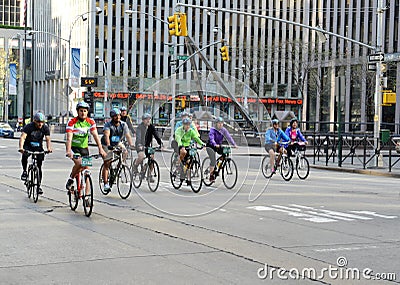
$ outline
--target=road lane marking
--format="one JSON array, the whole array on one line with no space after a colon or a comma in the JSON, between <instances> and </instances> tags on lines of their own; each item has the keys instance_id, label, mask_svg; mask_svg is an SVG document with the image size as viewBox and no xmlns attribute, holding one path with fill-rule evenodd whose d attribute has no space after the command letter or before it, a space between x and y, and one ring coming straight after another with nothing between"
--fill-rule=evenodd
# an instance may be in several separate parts
<instances>
[{"instance_id":1,"label":"road lane marking","mask_svg":"<svg viewBox=\"0 0 400 285\"><path fill-rule=\"evenodd\" d=\"M399 217L397 216L390 216L379 214L375 213L377 212L365 211L350 211L350 212L359 214L370 215L376 217L388 219L395 219Z\"/></svg>"},{"instance_id":2,"label":"road lane marking","mask_svg":"<svg viewBox=\"0 0 400 285\"><path fill-rule=\"evenodd\" d=\"M344 247L332 248L316 249L313 251L318 252L329 252L346 251L360 250L371 249L376 249L379 247L375 246L359 246L357 247Z\"/></svg>"}]
</instances>

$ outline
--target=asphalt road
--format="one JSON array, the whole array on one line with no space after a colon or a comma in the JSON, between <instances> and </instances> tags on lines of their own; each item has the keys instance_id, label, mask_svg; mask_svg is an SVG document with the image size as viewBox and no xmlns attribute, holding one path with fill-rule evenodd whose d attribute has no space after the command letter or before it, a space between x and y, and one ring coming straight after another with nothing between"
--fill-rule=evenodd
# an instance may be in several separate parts
<instances>
[{"instance_id":1,"label":"asphalt road","mask_svg":"<svg viewBox=\"0 0 400 285\"><path fill-rule=\"evenodd\" d=\"M214 187L203 187L197 195L186 184L179 190L173 189L169 181L168 165L170 153L156 153L161 169L161 182L159 190L152 194L145 185L134 191L127 200L120 200L116 188L106 197L97 188L100 160L95 161L92 171L96 188L94 212L90 218L84 217L82 205L74 212L69 209L65 186L72 162L65 158L63 144L54 144L55 152L47 157L44 165L43 194L36 205L28 199L19 177L21 173L20 155L17 151L17 140L0 139L0 284L71 284L79 282L90 284L325 284L400 284L400 194L398 179L312 169L309 178L303 181L295 177L288 183L276 174L268 183L258 169L262 158L233 155L240 172L237 186L232 190L225 189L219 179ZM390 281L377 281L381 277L394 280Z\"/></svg>"}]
</instances>

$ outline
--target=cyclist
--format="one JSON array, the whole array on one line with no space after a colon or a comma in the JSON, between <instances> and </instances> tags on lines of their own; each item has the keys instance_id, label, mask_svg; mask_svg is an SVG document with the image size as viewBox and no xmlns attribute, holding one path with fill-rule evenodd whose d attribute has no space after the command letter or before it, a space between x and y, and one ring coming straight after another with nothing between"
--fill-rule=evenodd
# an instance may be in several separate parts
<instances>
[{"instance_id":1,"label":"cyclist","mask_svg":"<svg viewBox=\"0 0 400 285\"><path fill-rule=\"evenodd\" d=\"M271 169L272 173L276 171L274 167L275 165L274 160L275 162L275 149L279 154L279 159L281 155L281 154L285 152L286 152L285 148L278 143L283 142L287 142L289 141L289 137L279 128L279 120L275 119L274 119L270 122L272 123L272 127L267 130L265 134L265 150L269 153Z\"/></svg>"},{"instance_id":2,"label":"cyclist","mask_svg":"<svg viewBox=\"0 0 400 285\"><path fill-rule=\"evenodd\" d=\"M200 138L200 135L196 126L192 120L193 116L193 114L188 113L184 111L184 112L181 113L181 121L177 122L177 124L175 126L175 131L180 127L183 125L183 120L187 118L191 120L192 121L191 126L191 127L196 133Z\"/></svg>"},{"instance_id":3,"label":"cyclist","mask_svg":"<svg viewBox=\"0 0 400 285\"><path fill-rule=\"evenodd\" d=\"M301 141L305 143L305 144L309 144L308 143L306 139L303 135L298 127L298 120L296 117L291 119L290 124L287 128L285 132L286 135L290 138L290 142L293 143ZM286 149L288 153L288 156L290 156L295 149L295 146L291 144Z\"/></svg>"},{"instance_id":4,"label":"cyclist","mask_svg":"<svg viewBox=\"0 0 400 285\"><path fill-rule=\"evenodd\" d=\"M21 176L21 180L26 180L28 177L27 170L28 160L29 154L25 153L26 150L33 151L37 151L41 152L44 151L43 146L43 137L46 141L47 152L52 152L51 140L50 135L50 131L48 126L45 122L45 116L40 111L33 116L33 121L25 126L22 131L19 142L19 152L22 153L22 158L21 162L22 164L23 172ZM39 184L41 183L42 175L42 163L44 159L44 154L37 155L37 165L39 169ZM39 190L39 194L44 194L40 186Z\"/></svg>"},{"instance_id":5,"label":"cyclist","mask_svg":"<svg viewBox=\"0 0 400 285\"><path fill-rule=\"evenodd\" d=\"M78 174L82 167L81 164L81 158L77 159L73 157L73 154L79 154L82 156L89 156L88 141L89 132L91 133L97 145L100 154L105 158L106 154L102 147L100 139L97 131L96 124L94 120L88 117L89 105L85 102L79 102L76 107L77 113L78 111L78 116L71 119L68 123L66 129L67 138L66 143L66 156L70 158L74 161L74 165L70 174L70 176L66 184L66 189L70 191L73 184L75 176Z\"/></svg>"},{"instance_id":6,"label":"cyclist","mask_svg":"<svg viewBox=\"0 0 400 285\"><path fill-rule=\"evenodd\" d=\"M138 156L133 166L133 170L136 174L138 171L138 165L140 165L146 156L148 151L144 148L152 145L153 136L161 148L163 144L161 140L155 127L151 122L151 114L145 113L142 117L142 123L137 126L136 133L136 140L135 145ZM150 179L153 180L152 176ZM149 170L152 171L152 169Z\"/></svg>"},{"instance_id":7,"label":"cyclist","mask_svg":"<svg viewBox=\"0 0 400 285\"><path fill-rule=\"evenodd\" d=\"M127 156L127 151L124 145L121 141L124 137L128 140L129 145L133 147L133 143L132 138L129 131L128 126L125 122L121 121L121 114L120 110L116 109L112 109L110 112L111 121L106 123L103 128L103 135L101 141L103 149L108 155L104 158L104 165L102 175L104 183L104 191L108 193L111 189L108 183L108 170L111 164L111 161L113 157L112 149L116 146L120 147L123 151L123 157L125 161Z\"/></svg>"},{"instance_id":8,"label":"cyclist","mask_svg":"<svg viewBox=\"0 0 400 285\"><path fill-rule=\"evenodd\" d=\"M179 153L179 161L182 162L186 156L187 154L187 149L190 145L192 141L193 140L203 147L205 143L201 141L200 137L197 134L195 130L193 130L192 126L191 128L192 122L189 118L186 118L182 121L183 125L176 130L175 135L175 139L177 143L177 149L174 150L178 153Z\"/></svg>"},{"instance_id":9,"label":"cyclist","mask_svg":"<svg viewBox=\"0 0 400 285\"><path fill-rule=\"evenodd\" d=\"M210 129L208 142L207 143L207 153L210 159L210 181L215 181L214 170L216 163L216 152L221 155L222 153L222 143L225 137L229 143L235 148L237 148L236 144L229 132L224 126L224 121L222 117L217 117L215 121L215 126Z\"/></svg>"},{"instance_id":10,"label":"cyclist","mask_svg":"<svg viewBox=\"0 0 400 285\"><path fill-rule=\"evenodd\" d=\"M125 122L127 124L128 128L131 133L132 136L136 135L135 134L135 132L132 120L127 111L127 108L124 106L123 105L120 109L120 111L121 121Z\"/></svg>"}]
</instances>

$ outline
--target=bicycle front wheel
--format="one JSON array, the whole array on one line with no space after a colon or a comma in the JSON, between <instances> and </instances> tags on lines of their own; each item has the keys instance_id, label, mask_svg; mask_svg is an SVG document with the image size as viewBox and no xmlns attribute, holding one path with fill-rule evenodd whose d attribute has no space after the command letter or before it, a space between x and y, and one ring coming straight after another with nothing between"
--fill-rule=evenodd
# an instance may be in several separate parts
<instances>
[{"instance_id":1,"label":"bicycle front wheel","mask_svg":"<svg viewBox=\"0 0 400 285\"><path fill-rule=\"evenodd\" d=\"M90 175L85 175L84 180L85 189L83 191L84 193L82 194L84 211L85 215L88 217L91 215L93 207L93 187L92 180Z\"/></svg>"},{"instance_id":2,"label":"bicycle front wheel","mask_svg":"<svg viewBox=\"0 0 400 285\"><path fill-rule=\"evenodd\" d=\"M75 186L71 186L76 190L68 191L69 203L70 207L72 211L75 211L78 205L78 202L79 198L78 193L76 189L78 189L78 182L79 181L75 180Z\"/></svg>"},{"instance_id":3,"label":"bicycle front wheel","mask_svg":"<svg viewBox=\"0 0 400 285\"><path fill-rule=\"evenodd\" d=\"M29 168L28 171L28 176L25 182L25 186L26 184L28 198L30 198L32 194L33 185L32 180L33 182L33 172L31 168Z\"/></svg>"},{"instance_id":4,"label":"bicycle front wheel","mask_svg":"<svg viewBox=\"0 0 400 285\"><path fill-rule=\"evenodd\" d=\"M272 177L273 174L271 168L270 161L270 157L269 155L265 155L262 161L261 169L262 167L262 172L264 176L264 177L268 179Z\"/></svg>"},{"instance_id":5,"label":"bicycle front wheel","mask_svg":"<svg viewBox=\"0 0 400 285\"><path fill-rule=\"evenodd\" d=\"M188 180L190 181L190 185L192 190L194 193L198 193L200 190L202 186L203 180L203 175L200 163L196 160L194 160L191 164L191 166L189 170L188 171Z\"/></svg>"},{"instance_id":6,"label":"bicycle front wheel","mask_svg":"<svg viewBox=\"0 0 400 285\"><path fill-rule=\"evenodd\" d=\"M177 166L178 160L179 159L177 155L174 152L171 157L170 177L170 180L172 184L175 189L179 189L181 186L183 182L183 179L181 179L181 175L183 175L180 170Z\"/></svg>"},{"instance_id":7,"label":"bicycle front wheel","mask_svg":"<svg viewBox=\"0 0 400 285\"><path fill-rule=\"evenodd\" d=\"M38 200L39 192L40 183L39 185L39 171L37 167L33 167L32 170L31 184L32 190L32 197L35 204Z\"/></svg>"},{"instance_id":8,"label":"bicycle front wheel","mask_svg":"<svg viewBox=\"0 0 400 285\"><path fill-rule=\"evenodd\" d=\"M149 163L147 171L147 180L150 191L154 192L158 189L160 178L160 173L158 163L154 160L153 160Z\"/></svg>"},{"instance_id":9,"label":"bicycle front wheel","mask_svg":"<svg viewBox=\"0 0 400 285\"><path fill-rule=\"evenodd\" d=\"M104 188L104 182L102 172L103 174L104 164L102 164L99 172L99 177L98 182L99 180L99 186L100 190L103 195L107 195L110 191L105 191ZM110 180L110 167L108 170L108 180Z\"/></svg>"},{"instance_id":10,"label":"bicycle front wheel","mask_svg":"<svg viewBox=\"0 0 400 285\"><path fill-rule=\"evenodd\" d=\"M142 176L143 164L139 164L137 167L137 171L134 171L134 167L133 167L136 161L136 158L132 163L132 182L135 188L139 188L141 186L142 180Z\"/></svg>"},{"instance_id":11,"label":"bicycle front wheel","mask_svg":"<svg viewBox=\"0 0 400 285\"><path fill-rule=\"evenodd\" d=\"M117 184L118 192L121 198L126 200L129 196L131 192L132 186L132 182L131 177L132 177L130 169L126 165L122 165L117 178Z\"/></svg>"},{"instance_id":12,"label":"bicycle front wheel","mask_svg":"<svg viewBox=\"0 0 400 285\"><path fill-rule=\"evenodd\" d=\"M309 169L310 171L308 159L306 157L300 156L296 161L296 171L299 178L303 180L307 178L309 174Z\"/></svg>"},{"instance_id":13,"label":"bicycle front wheel","mask_svg":"<svg viewBox=\"0 0 400 285\"><path fill-rule=\"evenodd\" d=\"M294 171L293 163L291 159L290 159L286 156L282 156L280 170L282 178L286 181L290 181L292 179Z\"/></svg>"},{"instance_id":14,"label":"bicycle front wheel","mask_svg":"<svg viewBox=\"0 0 400 285\"><path fill-rule=\"evenodd\" d=\"M238 176L238 173L236 163L232 159L228 158L226 161L222 170L222 179L224 184L227 189L233 189L236 184Z\"/></svg>"},{"instance_id":15,"label":"bicycle front wheel","mask_svg":"<svg viewBox=\"0 0 400 285\"><path fill-rule=\"evenodd\" d=\"M202 164L203 178L203 182L206 186L210 186L215 182L211 182L210 179L210 174L211 176L210 169L210 159L211 158L207 157L203 160Z\"/></svg>"}]
</instances>

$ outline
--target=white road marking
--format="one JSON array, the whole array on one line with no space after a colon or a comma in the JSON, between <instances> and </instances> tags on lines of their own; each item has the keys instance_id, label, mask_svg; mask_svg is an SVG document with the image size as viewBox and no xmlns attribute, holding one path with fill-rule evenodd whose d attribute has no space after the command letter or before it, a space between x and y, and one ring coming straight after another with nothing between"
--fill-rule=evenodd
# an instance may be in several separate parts
<instances>
[{"instance_id":1,"label":"white road marking","mask_svg":"<svg viewBox=\"0 0 400 285\"><path fill-rule=\"evenodd\" d=\"M352 213L341 212L323 209L317 209L312 207L294 204L289 204L290 207L281 205L261 206L255 206L247 207L248 209L252 209L258 211L274 211L288 214L290 216L296 217L296 218L317 223L322 223L343 221L366 220L372 220L373 217L389 219L394 219L398 216L390 216L378 214L376 212L366 211L348 211ZM365 215L373 216L374 217L363 216Z\"/></svg>"},{"instance_id":2,"label":"white road marking","mask_svg":"<svg viewBox=\"0 0 400 285\"><path fill-rule=\"evenodd\" d=\"M320 252L329 252L346 251L360 250L369 249L376 249L379 247L375 246L362 246L358 247L346 247L330 248L320 249L316 249L313 251Z\"/></svg>"},{"instance_id":3,"label":"white road marking","mask_svg":"<svg viewBox=\"0 0 400 285\"><path fill-rule=\"evenodd\" d=\"M379 214L375 213L377 212L365 211L350 211L350 212L359 214L370 215L376 217L388 219L395 219L399 217L397 216L390 216Z\"/></svg>"}]
</instances>

